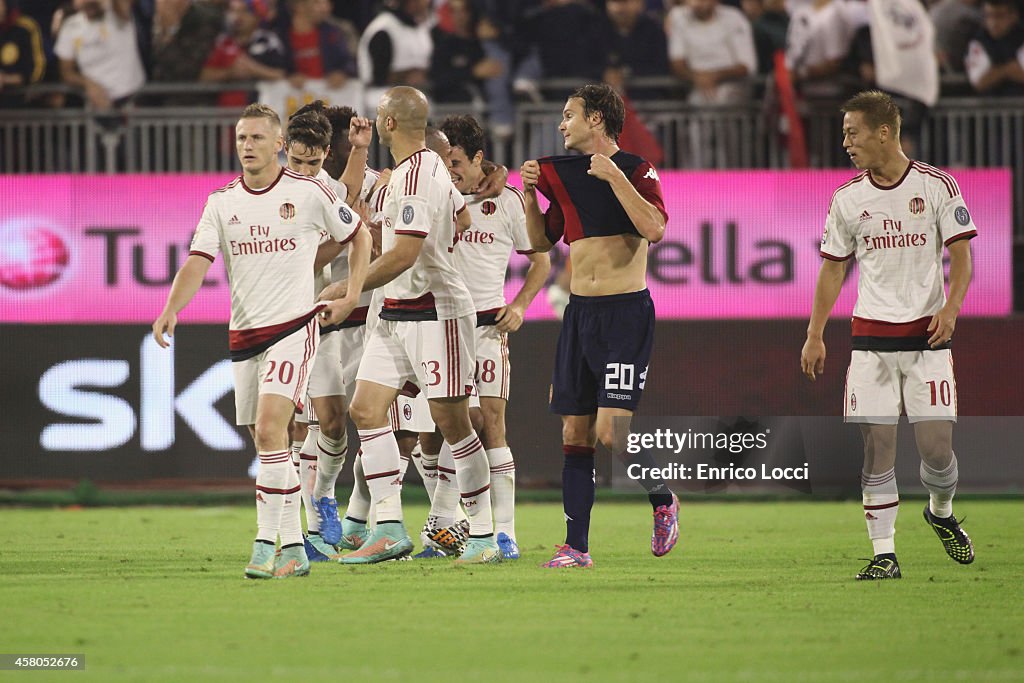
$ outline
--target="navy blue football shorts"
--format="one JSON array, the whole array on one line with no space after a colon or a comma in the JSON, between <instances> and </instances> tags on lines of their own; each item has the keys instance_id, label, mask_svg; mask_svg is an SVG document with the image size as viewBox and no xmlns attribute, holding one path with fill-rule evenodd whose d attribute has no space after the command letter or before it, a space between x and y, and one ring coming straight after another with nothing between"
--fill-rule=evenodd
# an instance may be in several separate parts
<instances>
[{"instance_id":1,"label":"navy blue football shorts","mask_svg":"<svg viewBox=\"0 0 1024 683\"><path fill-rule=\"evenodd\" d=\"M551 392L550 408L553 413L564 415L588 415L596 413L598 407L621 408L636 411L645 383L655 328L655 308L647 289L638 292L590 297L571 295L564 315L562 328L558 340Z\"/></svg>"}]
</instances>

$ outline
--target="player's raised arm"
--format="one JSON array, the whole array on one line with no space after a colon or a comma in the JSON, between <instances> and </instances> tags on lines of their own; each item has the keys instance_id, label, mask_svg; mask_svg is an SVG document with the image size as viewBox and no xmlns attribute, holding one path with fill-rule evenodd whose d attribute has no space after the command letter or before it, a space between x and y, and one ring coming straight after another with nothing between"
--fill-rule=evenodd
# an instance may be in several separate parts
<instances>
[{"instance_id":1,"label":"player's raised arm","mask_svg":"<svg viewBox=\"0 0 1024 683\"><path fill-rule=\"evenodd\" d=\"M361 191L368 157L368 149L372 141L373 122L369 119L362 117L352 117L350 124L348 137L352 147L348 160L339 181L345 186L347 193L346 203L353 205L357 200L362 199L359 195Z\"/></svg>"},{"instance_id":2,"label":"player's raised arm","mask_svg":"<svg viewBox=\"0 0 1024 683\"><path fill-rule=\"evenodd\" d=\"M828 318L841 290L847 267L847 260L824 259L820 270L815 289L811 316L807 331L807 337L801 353L801 369L810 380L814 381L817 375L823 373L826 353L823 335Z\"/></svg>"},{"instance_id":3,"label":"player's raised arm","mask_svg":"<svg viewBox=\"0 0 1024 683\"><path fill-rule=\"evenodd\" d=\"M528 160L521 166L521 177L524 193L524 206L527 230L531 245L535 251L543 253L549 252L553 248L553 243L547 236L545 213L541 212L536 193L536 187L540 180L540 164L535 160ZM553 211L555 206L553 203L549 211Z\"/></svg>"},{"instance_id":4,"label":"player's raised arm","mask_svg":"<svg viewBox=\"0 0 1024 683\"><path fill-rule=\"evenodd\" d=\"M177 315L191 300L200 288L212 262L207 256L196 254L191 254L175 277L163 311L152 326L153 334L156 341L162 348L167 348L170 344L164 337L164 332L172 338L177 324Z\"/></svg>"},{"instance_id":5,"label":"player's raised arm","mask_svg":"<svg viewBox=\"0 0 1024 683\"><path fill-rule=\"evenodd\" d=\"M634 184L608 156L601 154L594 154L591 159L591 164L588 174L609 183L614 193L639 233L651 243L659 242L663 238L667 222L663 208L660 208L643 196ZM645 164L639 170L646 170L642 180L651 181L657 188L657 196L660 197L660 183L652 166Z\"/></svg>"}]
</instances>

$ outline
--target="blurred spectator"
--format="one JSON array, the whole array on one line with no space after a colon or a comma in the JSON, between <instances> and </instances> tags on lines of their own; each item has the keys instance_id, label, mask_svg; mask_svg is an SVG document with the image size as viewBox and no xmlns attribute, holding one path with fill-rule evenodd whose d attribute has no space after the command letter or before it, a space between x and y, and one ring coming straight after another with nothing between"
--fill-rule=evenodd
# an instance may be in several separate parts
<instances>
[{"instance_id":1,"label":"blurred spectator","mask_svg":"<svg viewBox=\"0 0 1024 683\"><path fill-rule=\"evenodd\" d=\"M284 44L276 33L260 24L270 18L270 8L265 0L230 0L225 19L225 31L218 36L214 48L200 74L200 80L212 82L263 80L278 80L286 77L286 52ZM228 107L244 107L252 98L245 92L223 92L219 97L218 105Z\"/></svg>"},{"instance_id":2,"label":"blurred spectator","mask_svg":"<svg viewBox=\"0 0 1024 683\"><path fill-rule=\"evenodd\" d=\"M66 18L61 25L54 52L60 60L63 82L83 89L88 105L101 111L125 105L145 82L145 74L137 42L135 24L131 10L132 0L75 0L74 6L79 12Z\"/></svg>"},{"instance_id":3,"label":"blurred spectator","mask_svg":"<svg viewBox=\"0 0 1024 683\"><path fill-rule=\"evenodd\" d=\"M785 51L789 17L784 0L741 0L741 7L751 24L755 43L759 73L768 74L774 72L774 57L776 52Z\"/></svg>"},{"instance_id":4,"label":"blurred spectator","mask_svg":"<svg viewBox=\"0 0 1024 683\"><path fill-rule=\"evenodd\" d=\"M1019 10L1014 0L983 0L983 27L969 43L965 64L967 75L972 85L978 92L1002 96L1024 96L1024 29L1021 25Z\"/></svg>"},{"instance_id":5,"label":"blurred spectator","mask_svg":"<svg viewBox=\"0 0 1024 683\"><path fill-rule=\"evenodd\" d=\"M859 7L862 3L839 0L814 0L813 4L802 4L792 12L787 40L786 63L805 98L832 98L841 97L846 89L842 76L855 33L867 23L866 8Z\"/></svg>"},{"instance_id":6,"label":"blurred spectator","mask_svg":"<svg viewBox=\"0 0 1024 683\"><path fill-rule=\"evenodd\" d=\"M631 77L669 76L670 72L668 60L667 41L663 25L646 14L644 0L607 0L604 19L600 24L598 41L607 53L604 74L604 81L621 91ZM664 92L658 89L630 88L630 93L634 98L647 99L663 96Z\"/></svg>"},{"instance_id":7,"label":"blurred spectator","mask_svg":"<svg viewBox=\"0 0 1024 683\"><path fill-rule=\"evenodd\" d=\"M436 102L469 102L482 96L480 88L486 79L501 77L504 72L501 62L486 57L482 43L477 34L479 19L475 9L470 0L449 0L446 6L450 12L451 30L445 30L436 25L431 32L433 47L429 76L433 86L432 95Z\"/></svg>"},{"instance_id":8,"label":"blurred spectator","mask_svg":"<svg viewBox=\"0 0 1024 683\"><path fill-rule=\"evenodd\" d=\"M929 12L935 28L935 47L940 66L945 72L964 73L964 58L969 40L982 28L982 14L978 0L940 0L930 8Z\"/></svg>"},{"instance_id":9,"label":"blurred spectator","mask_svg":"<svg viewBox=\"0 0 1024 683\"><path fill-rule=\"evenodd\" d=\"M287 51L289 77L295 87L302 88L306 79L324 79L330 88L342 88L351 77L356 77L356 63L349 39L341 25L331 18L331 6L329 0L289 0L290 21L286 20L281 36Z\"/></svg>"},{"instance_id":10,"label":"blurred spectator","mask_svg":"<svg viewBox=\"0 0 1024 683\"><path fill-rule=\"evenodd\" d=\"M401 84L422 87L426 82L430 67L433 47L429 23L431 12L430 0L400 0L395 8L380 13L367 27L360 40L358 61L360 78L372 92L381 93L390 86ZM374 102L377 96L368 93L368 102Z\"/></svg>"},{"instance_id":11,"label":"blurred spectator","mask_svg":"<svg viewBox=\"0 0 1024 683\"><path fill-rule=\"evenodd\" d=\"M206 3L193 0L155 0L151 24L146 34L149 38L149 54L150 80L155 82L184 83L197 81L223 23L223 15L220 9ZM179 105L196 103L196 95L172 95L159 98L161 103Z\"/></svg>"},{"instance_id":12,"label":"blurred spectator","mask_svg":"<svg viewBox=\"0 0 1024 683\"><path fill-rule=\"evenodd\" d=\"M355 27L356 31L360 34L377 14L374 0L332 0L333 10L332 12L334 16L348 22Z\"/></svg>"},{"instance_id":13,"label":"blurred spectator","mask_svg":"<svg viewBox=\"0 0 1024 683\"><path fill-rule=\"evenodd\" d=\"M669 55L673 72L681 79L692 84L689 102L696 105L735 104L749 101L751 94L751 77L758 69L752 29L749 22L740 10L719 4L718 0L688 0L687 4L671 9L666 21L668 34Z\"/></svg>"},{"instance_id":14,"label":"blurred spectator","mask_svg":"<svg viewBox=\"0 0 1024 683\"><path fill-rule=\"evenodd\" d=\"M38 82L44 75L46 68L46 61L40 27L32 18L22 15L16 6L9 6L10 0L0 0L0 107L9 107L24 103L23 95L16 95L6 92L9 88L23 86Z\"/></svg>"},{"instance_id":15,"label":"blurred spectator","mask_svg":"<svg viewBox=\"0 0 1024 683\"><path fill-rule=\"evenodd\" d=\"M540 7L525 15L524 22L519 32L526 45L525 55L516 72L514 89L533 98L538 100L537 87L539 80L553 78L598 81L603 77L605 60L604 49L599 43L599 24L601 17L591 5L577 0L544 0ZM549 94L557 100L572 91L571 87Z\"/></svg>"},{"instance_id":16,"label":"blurred spectator","mask_svg":"<svg viewBox=\"0 0 1024 683\"><path fill-rule=\"evenodd\" d=\"M47 44L51 45L56 35L52 30L53 19L54 15L63 5L68 4L67 0L13 0L7 0L8 11L16 6L22 15L31 17L40 28L43 37L45 50Z\"/></svg>"}]
</instances>

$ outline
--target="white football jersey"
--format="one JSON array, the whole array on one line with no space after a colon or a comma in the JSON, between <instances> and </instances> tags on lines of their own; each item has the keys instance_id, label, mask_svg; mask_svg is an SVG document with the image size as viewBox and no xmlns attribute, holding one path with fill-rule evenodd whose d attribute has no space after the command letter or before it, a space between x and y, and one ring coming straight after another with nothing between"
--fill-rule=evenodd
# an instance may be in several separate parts
<instances>
[{"instance_id":1,"label":"white football jersey","mask_svg":"<svg viewBox=\"0 0 1024 683\"><path fill-rule=\"evenodd\" d=\"M456 216L466 207L461 194L455 189L443 160L432 151L423 148L398 164L392 173L384 200L383 211L382 248L384 252L391 250L399 236L412 236L425 239L416 263L383 288L385 300L381 317L385 319L430 319L436 312L436 319L444 320L457 318L474 313L472 298L456 266L454 253Z\"/></svg>"},{"instance_id":2,"label":"white football jersey","mask_svg":"<svg viewBox=\"0 0 1024 683\"><path fill-rule=\"evenodd\" d=\"M250 349L279 336L323 307L314 303L313 263L322 232L326 232L343 244L351 240L360 228L360 219L336 193L320 181L282 169L277 179L267 188L256 190L248 188L242 176L210 194L191 243L190 253L214 260L219 253L223 256L231 288L230 348L234 351Z\"/></svg>"},{"instance_id":3,"label":"white football jersey","mask_svg":"<svg viewBox=\"0 0 1024 683\"><path fill-rule=\"evenodd\" d=\"M502 194L495 198L478 200L469 195L465 197L472 220L471 226L458 235L455 253L457 265L470 291L477 312L493 312L505 305L504 286L509 258L513 250L521 254L533 253L526 228L525 205L521 191L506 184Z\"/></svg>"},{"instance_id":4,"label":"white football jersey","mask_svg":"<svg viewBox=\"0 0 1024 683\"><path fill-rule=\"evenodd\" d=\"M902 179L892 187L878 186L865 170L836 190L832 197L821 245L821 256L834 260L844 260L855 256L859 266L858 294L854 312L855 319L893 323L908 323L928 318L940 310L946 300L942 260L944 247L955 241L975 237L976 230L956 181L947 173L918 161L912 161Z\"/></svg>"}]
</instances>

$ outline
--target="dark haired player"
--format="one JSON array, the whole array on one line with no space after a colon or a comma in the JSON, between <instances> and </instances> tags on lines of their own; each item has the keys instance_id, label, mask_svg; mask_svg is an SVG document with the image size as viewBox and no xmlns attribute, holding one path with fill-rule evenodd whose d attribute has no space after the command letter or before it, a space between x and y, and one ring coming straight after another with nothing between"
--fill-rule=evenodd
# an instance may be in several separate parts
<instances>
[{"instance_id":1,"label":"dark haired player","mask_svg":"<svg viewBox=\"0 0 1024 683\"><path fill-rule=\"evenodd\" d=\"M480 433L488 458L491 474L491 501L498 544L504 559L517 559L519 555L514 523L515 479L514 459L506 440L505 414L509 395L511 369L507 335L520 329L525 311L541 288L550 270L549 255L533 251L527 234L523 194L509 185L497 198L481 200L470 195L485 178L483 169L485 132L473 116L448 116L440 125L451 145L451 174L455 186L466 198L472 225L460 235L455 253L458 266L472 295L477 313L476 334L477 350L475 383L479 396L479 418L483 427ZM510 255L513 251L526 255L530 263L523 285L511 302L505 300L504 283Z\"/></svg>"},{"instance_id":2,"label":"dark haired player","mask_svg":"<svg viewBox=\"0 0 1024 683\"><path fill-rule=\"evenodd\" d=\"M939 537L948 556L964 565L974 561L974 546L953 515L952 502L958 480L958 462L952 448L952 429L957 417L957 398L950 344L971 277L972 263L969 241L977 232L955 179L945 172L905 156L900 141L901 113L888 94L877 91L863 91L843 104L843 146L860 173L833 192L821 244L822 261L801 361L802 370L812 382L824 369L826 350L822 333L842 287L851 257L859 265L858 294L852 320L852 351L844 398L845 422L860 424L864 442L862 481L863 509L874 557L856 577L859 581L902 578L893 543L899 502L895 473L897 423L904 411L913 425L921 461L919 478L930 494L923 516ZM950 255L948 300L944 288L943 245Z\"/></svg>"},{"instance_id":3,"label":"dark haired player","mask_svg":"<svg viewBox=\"0 0 1024 683\"><path fill-rule=\"evenodd\" d=\"M563 501L567 530L566 540L546 567L592 567L588 542L590 514L595 498L594 455L597 440L618 456L624 454L631 420L644 387L653 340L655 312L646 284L648 244L662 240L667 222L658 174L648 161L619 149L617 142L624 120L624 104L608 85L585 85L568 98L559 128L566 148L583 154L529 160L521 167L528 230L533 249L545 253L562 237L569 244L572 264L571 293L558 343L549 407L563 418ZM661 483L646 487L654 510L653 554L661 556L669 552L678 540L678 499ZM541 213L535 191L540 190L551 202L547 212Z\"/></svg>"}]
</instances>

